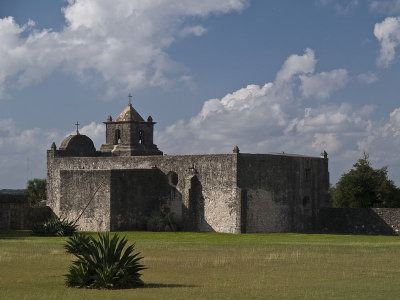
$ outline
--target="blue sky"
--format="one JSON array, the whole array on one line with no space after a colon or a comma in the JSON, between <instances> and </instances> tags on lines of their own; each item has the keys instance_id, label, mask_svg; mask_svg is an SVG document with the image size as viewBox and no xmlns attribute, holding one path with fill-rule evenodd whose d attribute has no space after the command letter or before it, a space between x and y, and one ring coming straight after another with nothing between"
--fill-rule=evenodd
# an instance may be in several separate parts
<instances>
[{"instance_id":1,"label":"blue sky","mask_svg":"<svg viewBox=\"0 0 400 300\"><path fill-rule=\"evenodd\" d=\"M145 117L151 115L157 122L156 143L166 154L217 153L230 153L236 143L242 152L259 153L277 152L296 153L317 156L323 149L329 153L332 184L366 151L375 167L388 165L390 177L400 185L400 118L399 87L400 1L322 0L297 1L281 0L244 0L214 1L166 0L152 1L128 0L106 1L4 0L0 5L0 188L18 188L24 186L29 177L46 177L45 152L53 140L59 145L63 138L74 130L74 122L81 122L81 131L91 137L98 147L104 140L104 128L102 123L109 114L116 116L126 105L128 92L134 93L134 107Z\"/></svg>"}]
</instances>

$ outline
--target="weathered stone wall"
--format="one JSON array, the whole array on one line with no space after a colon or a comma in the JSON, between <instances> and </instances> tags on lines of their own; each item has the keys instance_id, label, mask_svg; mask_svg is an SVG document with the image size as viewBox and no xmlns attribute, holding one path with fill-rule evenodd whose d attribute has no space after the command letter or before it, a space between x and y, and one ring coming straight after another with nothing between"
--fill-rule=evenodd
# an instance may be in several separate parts
<instances>
[{"instance_id":1,"label":"weathered stone wall","mask_svg":"<svg viewBox=\"0 0 400 300\"><path fill-rule=\"evenodd\" d=\"M155 212L159 212L163 201L168 196L169 190L166 180L166 176L158 169L134 169L130 170L111 170L111 204L110 208L111 224L111 231L126 230L144 230L144 222L148 216Z\"/></svg>"},{"instance_id":2,"label":"weathered stone wall","mask_svg":"<svg viewBox=\"0 0 400 300\"><path fill-rule=\"evenodd\" d=\"M51 208L47 207L31 207L28 203L26 198L24 195L20 195L0 194L0 229L32 229L32 226L36 223L42 222L46 220L52 216Z\"/></svg>"},{"instance_id":3,"label":"weathered stone wall","mask_svg":"<svg viewBox=\"0 0 400 300\"><path fill-rule=\"evenodd\" d=\"M400 208L325 208L320 210L318 217L318 226L317 231L325 233L352 234L379 235L398 235L400 231Z\"/></svg>"},{"instance_id":4,"label":"weathered stone wall","mask_svg":"<svg viewBox=\"0 0 400 300\"><path fill-rule=\"evenodd\" d=\"M0 229L24 229L24 219L25 211L29 206L26 199L25 195L8 195L0 194Z\"/></svg>"},{"instance_id":5,"label":"weathered stone wall","mask_svg":"<svg viewBox=\"0 0 400 300\"><path fill-rule=\"evenodd\" d=\"M86 203L82 198L67 207L61 207L62 199L62 194L78 195L83 189L89 196L99 180L90 170L135 169L149 169L155 167L161 171L166 177L169 172L175 172L178 179L176 185L171 184L169 200L176 216L180 215L185 229L190 230L193 225L191 221L194 213L198 221L197 229L201 231L214 231L232 233L240 233L240 195L237 194L238 190L236 186L236 155L225 154L221 155L148 156L112 157L54 157L51 151L48 151L48 169L47 192L48 204L58 216L71 211L76 215L78 206L82 208L82 203ZM63 170L69 170L82 171L82 174L74 173L62 178ZM85 170L89 171L87 178L91 185L79 181L81 176L85 174ZM107 184L106 190L111 185Z\"/></svg>"},{"instance_id":6,"label":"weathered stone wall","mask_svg":"<svg viewBox=\"0 0 400 300\"><path fill-rule=\"evenodd\" d=\"M56 213L59 217L68 219L70 221L75 221L80 230L95 231L110 231L110 196L111 170L61 170L59 174L59 180L60 184L59 189L59 202L57 206L58 210Z\"/></svg>"},{"instance_id":7,"label":"weathered stone wall","mask_svg":"<svg viewBox=\"0 0 400 300\"><path fill-rule=\"evenodd\" d=\"M319 207L330 207L329 192L329 183L328 160L323 158L280 154L238 154L238 186L240 190L242 206L242 232L312 232L315 226L316 214Z\"/></svg>"}]
</instances>

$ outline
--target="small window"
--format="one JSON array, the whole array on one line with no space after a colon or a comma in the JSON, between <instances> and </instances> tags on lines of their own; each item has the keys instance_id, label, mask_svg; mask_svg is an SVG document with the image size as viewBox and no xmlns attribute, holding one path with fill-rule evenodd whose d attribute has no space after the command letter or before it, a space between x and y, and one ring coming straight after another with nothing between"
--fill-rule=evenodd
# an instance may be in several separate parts
<instances>
[{"instance_id":1,"label":"small window","mask_svg":"<svg viewBox=\"0 0 400 300\"><path fill-rule=\"evenodd\" d=\"M169 172L168 172L167 176L168 182L170 185L175 186L178 184L178 176L176 172L171 171Z\"/></svg>"},{"instance_id":2,"label":"small window","mask_svg":"<svg viewBox=\"0 0 400 300\"><path fill-rule=\"evenodd\" d=\"M144 131L143 130L139 130L139 144L144 144Z\"/></svg>"},{"instance_id":3,"label":"small window","mask_svg":"<svg viewBox=\"0 0 400 300\"><path fill-rule=\"evenodd\" d=\"M120 144L121 142L121 134L119 129L118 128L115 132L115 140L114 144Z\"/></svg>"}]
</instances>

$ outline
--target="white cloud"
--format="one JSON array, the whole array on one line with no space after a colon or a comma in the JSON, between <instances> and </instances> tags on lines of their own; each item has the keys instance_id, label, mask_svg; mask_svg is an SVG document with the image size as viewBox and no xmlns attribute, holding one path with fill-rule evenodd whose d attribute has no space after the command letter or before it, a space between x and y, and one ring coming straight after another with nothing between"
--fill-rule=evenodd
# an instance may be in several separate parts
<instances>
[{"instance_id":1,"label":"white cloud","mask_svg":"<svg viewBox=\"0 0 400 300\"><path fill-rule=\"evenodd\" d=\"M207 29L202 26L198 25L196 26L189 26L184 28L180 31L179 36L184 37L191 35L200 36L206 33Z\"/></svg>"},{"instance_id":2,"label":"white cloud","mask_svg":"<svg viewBox=\"0 0 400 300\"><path fill-rule=\"evenodd\" d=\"M313 73L317 60L315 59L315 55L313 50L309 48L305 50L305 54L301 56L294 54L288 57L281 69L278 73L276 79L277 82L290 80L294 76L300 74L306 74Z\"/></svg>"},{"instance_id":3,"label":"white cloud","mask_svg":"<svg viewBox=\"0 0 400 300\"><path fill-rule=\"evenodd\" d=\"M305 145L303 150L307 153L319 153L320 149L316 149L312 147L315 136L321 140L321 136L316 134L357 132L365 130L366 124L362 122L362 116L352 109L350 105L327 105L314 108L306 107L301 97L296 97L296 91L305 80L290 80L302 78L306 73L311 82L320 80L322 83L312 85L308 83L304 89L308 96L313 95L324 97L343 85L347 78L347 70L335 70L330 72L314 74L316 60L312 49L307 49L303 55L293 55L289 56L278 73L274 82L267 83L263 86L251 85L231 93L220 99L212 99L205 102L200 113L187 121L182 120L168 127L164 132L158 133L159 140L169 153L227 152L235 144L244 145L244 151L277 151L281 150L301 152L298 145L293 144L296 140ZM326 87L326 80L334 81L337 77L339 82ZM298 140L300 134L303 141Z\"/></svg>"},{"instance_id":4,"label":"white cloud","mask_svg":"<svg viewBox=\"0 0 400 300\"><path fill-rule=\"evenodd\" d=\"M380 43L380 54L377 62L379 66L384 67L388 67L392 63L395 58L395 49L400 43L400 17L389 17L380 23L375 24L374 30L374 34Z\"/></svg>"},{"instance_id":5,"label":"white cloud","mask_svg":"<svg viewBox=\"0 0 400 300\"><path fill-rule=\"evenodd\" d=\"M191 34L198 36L204 34L206 29L199 25L191 26L192 21L206 17L211 14L221 14L244 10L248 4L248 0L215 1L211 0L196 1L174 0L131 1L123 0L69 0L67 5L63 10L66 24L62 31L57 32L50 29L37 30L32 21L22 26L15 23L12 17L0 19L0 98L5 96L8 87L22 87L41 80L55 70L61 70L78 75L83 80L99 78L105 85L108 94L123 93L150 86L166 86L186 73L185 67L169 58L165 50L169 46L177 39Z\"/></svg>"},{"instance_id":6,"label":"white cloud","mask_svg":"<svg viewBox=\"0 0 400 300\"><path fill-rule=\"evenodd\" d=\"M104 124L100 124L93 122L92 122L87 125L84 126L78 131L82 134L86 135L92 139L96 148L99 149L101 145L105 143L105 126Z\"/></svg>"},{"instance_id":7,"label":"white cloud","mask_svg":"<svg viewBox=\"0 0 400 300\"><path fill-rule=\"evenodd\" d=\"M311 75L300 75L301 85L301 90L304 97L313 97L321 99L326 99L330 97L333 92L344 87L348 81L348 74L347 70L343 69L338 69L327 72L322 72L317 74Z\"/></svg>"}]
</instances>

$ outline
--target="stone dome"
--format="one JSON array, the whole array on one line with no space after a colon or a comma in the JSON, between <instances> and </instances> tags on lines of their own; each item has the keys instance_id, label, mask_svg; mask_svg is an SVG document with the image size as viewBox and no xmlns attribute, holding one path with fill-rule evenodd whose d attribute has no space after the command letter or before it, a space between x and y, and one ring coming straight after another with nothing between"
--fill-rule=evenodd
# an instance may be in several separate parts
<instances>
[{"instance_id":1,"label":"stone dome","mask_svg":"<svg viewBox=\"0 0 400 300\"><path fill-rule=\"evenodd\" d=\"M93 143L93 141L87 136L78 133L74 135L70 135L63 140L59 149L60 150L66 151L68 155L73 156L95 156L96 154L96 149Z\"/></svg>"},{"instance_id":2,"label":"stone dome","mask_svg":"<svg viewBox=\"0 0 400 300\"><path fill-rule=\"evenodd\" d=\"M133 107L130 103L121 113L116 119L115 121L119 122L124 121L131 121L144 122L144 120L140 115Z\"/></svg>"}]
</instances>

